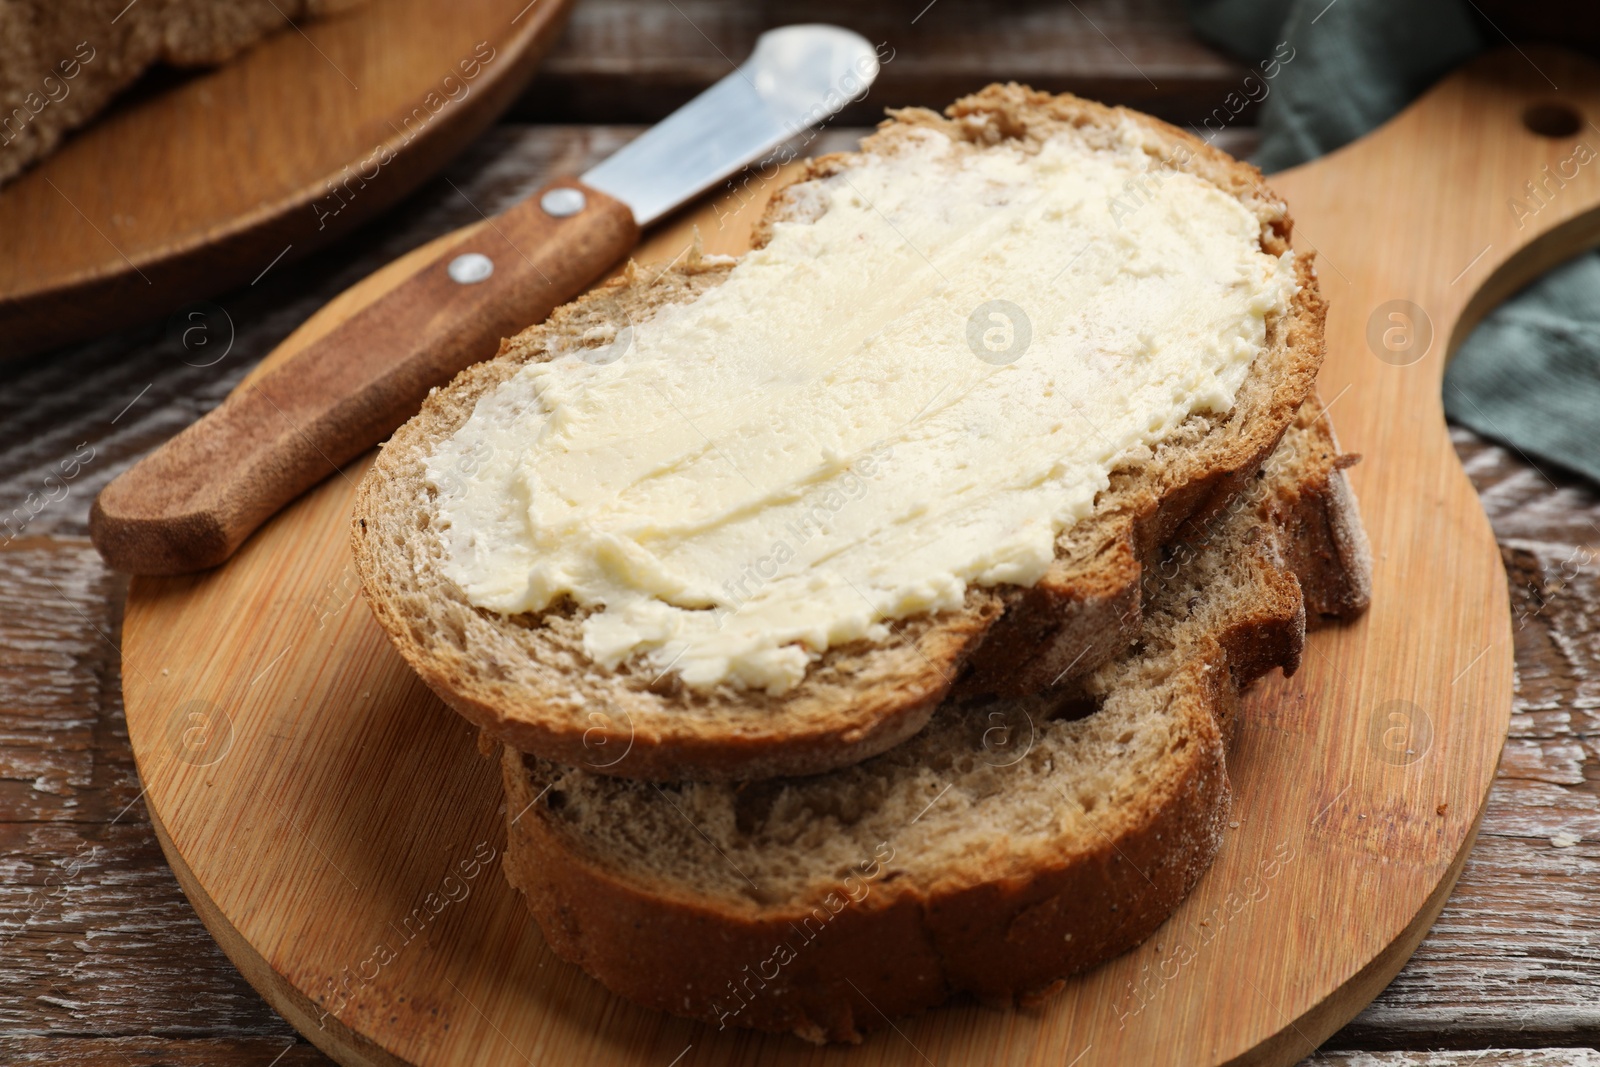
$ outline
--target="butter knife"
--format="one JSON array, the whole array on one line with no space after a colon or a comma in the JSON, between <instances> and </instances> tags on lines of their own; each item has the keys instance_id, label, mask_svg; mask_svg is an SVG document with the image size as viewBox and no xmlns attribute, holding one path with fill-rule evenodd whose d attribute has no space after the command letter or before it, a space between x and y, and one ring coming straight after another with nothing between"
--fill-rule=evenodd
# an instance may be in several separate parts
<instances>
[{"instance_id":1,"label":"butter knife","mask_svg":"<svg viewBox=\"0 0 1600 1067\"><path fill-rule=\"evenodd\" d=\"M763 33L750 57L725 78L579 178L555 180L458 241L379 298L243 389L106 485L90 509L90 539L111 567L138 574L179 574L210 568L226 560L253 531L289 502L383 439L419 409L428 392L471 364L495 355L499 343L584 291L629 253L644 228L837 110L868 88L879 70L875 50L863 37L832 25L795 25Z\"/></svg>"}]
</instances>

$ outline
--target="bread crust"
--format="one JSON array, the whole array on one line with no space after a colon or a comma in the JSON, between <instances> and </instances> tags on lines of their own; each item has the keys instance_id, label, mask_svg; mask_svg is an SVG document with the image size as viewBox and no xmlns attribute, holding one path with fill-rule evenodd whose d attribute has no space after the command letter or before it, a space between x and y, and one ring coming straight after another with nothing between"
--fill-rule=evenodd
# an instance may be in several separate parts
<instances>
[{"instance_id":1,"label":"bread crust","mask_svg":"<svg viewBox=\"0 0 1600 1067\"><path fill-rule=\"evenodd\" d=\"M1081 676L1127 647L1139 632L1141 579L1157 550L1185 526L1222 510L1259 469L1312 389L1323 354L1323 305L1309 257L1295 257L1299 289L1287 314L1269 323L1268 343L1226 417L1194 416L1149 458L1121 466L1096 501L1096 514L1062 534L1053 566L1033 587L971 588L961 610L900 620L885 644L858 642L829 649L792 691L777 697L724 684L708 692L690 690L672 676L651 679L627 666L608 673L586 659L574 638L575 615L508 618L469 605L461 591L437 572L441 549L426 523L432 497L422 475L425 458L470 415L473 403L527 361L550 358L570 338L625 315L632 322L718 282L730 263L697 257L656 275L636 268L505 343L497 359L465 371L394 435L359 488L352 531L354 555L369 604L407 662L455 710L514 748L601 773L655 780L742 780L818 772L858 762L914 735L958 684L961 696L1030 694ZM1091 141L1112 138L1128 123L1142 131L1154 165L1178 165L1232 193L1262 220L1262 249L1276 255L1287 250L1291 224L1283 204L1265 187L1258 172L1181 131L1135 112L1012 86L992 86L951 106L944 117L918 108L900 111L862 146L865 152L892 152L910 130L934 125L978 149L1007 137L1027 146L1069 126ZM805 183L848 166L849 155L814 160L798 181L775 196L756 238L764 242L775 222L805 210Z\"/></svg>"},{"instance_id":2,"label":"bread crust","mask_svg":"<svg viewBox=\"0 0 1600 1067\"><path fill-rule=\"evenodd\" d=\"M1062 979L1122 953L1146 939L1186 896L1219 849L1231 797L1221 727L1212 709L1234 690L1218 672L1194 682L1210 691L1192 695L1190 757L1170 795L1149 797L1148 810L1130 831L1069 863L1043 866L1024 877L936 887L891 883L859 904L844 907L813 935L815 903L748 914L653 889L599 865L538 818L535 797L544 784L530 776L522 754L506 748L502 755L508 810L529 812L509 830L506 876L521 891L553 950L622 996L646 1006L716 1025L795 1034L815 1042L854 1042L897 1017L932 1007L963 991L991 1003L1010 1004L1047 996ZM778 945L794 949L794 960L766 981Z\"/></svg>"},{"instance_id":3,"label":"bread crust","mask_svg":"<svg viewBox=\"0 0 1600 1067\"><path fill-rule=\"evenodd\" d=\"M1029 1002L1052 991L1063 979L1126 951L1153 933L1194 886L1219 849L1231 801L1226 754L1241 691L1267 670L1297 664L1305 629L1303 586L1350 618L1371 576L1366 553L1322 556L1294 543L1316 529L1360 528L1330 430L1313 400L1299 419L1255 515L1219 519L1220 547L1202 539L1196 549L1259 558L1255 588L1212 629L1195 636L1172 690L1173 747L1156 787L1138 796L1111 832L1024 855L978 861L928 875L882 876L862 898L847 904L814 932L805 924L816 909L816 897L765 904L696 895L638 870L619 868L556 816L548 791L567 772L535 757L505 750L502 765L508 815L507 872L558 954L633 1001L714 1024L793 1033L813 1041L851 1041L897 1017L966 992L988 1002ZM793 959L774 967L778 945L789 945Z\"/></svg>"}]
</instances>

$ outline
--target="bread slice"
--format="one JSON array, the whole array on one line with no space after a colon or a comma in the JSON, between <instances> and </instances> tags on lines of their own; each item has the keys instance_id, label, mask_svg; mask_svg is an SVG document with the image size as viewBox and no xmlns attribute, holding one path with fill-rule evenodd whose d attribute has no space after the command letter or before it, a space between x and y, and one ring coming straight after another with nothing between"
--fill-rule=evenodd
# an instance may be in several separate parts
<instances>
[{"instance_id":1,"label":"bread slice","mask_svg":"<svg viewBox=\"0 0 1600 1067\"><path fill-rule=\"evenodd\" d=\"M1231 803L1226 750L1241 688L1276 665L1293 671L1302 646L1306 601L1346 619L1364 607L1371 563L1330 429L1309 404L1251 489L1194 540L1170 546L1152 585L1141 644L1080 681L1072 695L945 705L918 736L857 766L810 777L750 783L648 783L592 774L506 749L503 758L509 841L505 867L556 952L632 1001L717 1025L793 1032L812 1041L857 1040L863 1032L962 992L1003 1003L1032 997L1138 943L1157 929L1204 872L1219 848Z\"/></svg>"},{"instance_id":2,"label":"bread slice","mask_svg":"<svg viewBox=\"0 0 1600 1067\"><path fill-rule=\"evenodd\" d=\"M565 600L540 615L507 616L475 607L442 568L446 550L425 465L489 394L526 364L609 342L621 317L638 324L668 306L694 300L728 275L730 262L694 256L664 271L634 269L502 345L499 357L464 372L394 435L359 488L352 543L368 602L406 660L451 707L515 748L600 772L647 779L745 779L818 772L859 761L916 734L963 674L963 693L1032 693L1086 672L1127 646L1139 630L1141 574L1181 526L1222 508L1259 468L1311 391L1323 352L1323 306L1308 258L1295 257L1298 291L1287 313L1269 320L1267 337L1229 413L1192 416L1152 450L1126 458L1095 501L1094 514L1062 532L1049 571L1032 586L969 587L963 608L899 620L888 640L835 645L814 662L799 685L777 696L724 683L710 689L687 687L676 675L628 663L608 670L585 656L580 633L586 611ZM893 154L930 129L949 137L963 153L1003 142L1033 150L1054 134L1080 138L1093 148L1121 144L1130 129L1140 132L1152 168L1180 167L1234 196L1259 220L1261 249L1276 257L1289 248L1290 221L1284 205L1262 183L1258 172L1170 126L1137 113L1014 86L992 86L951 106L944 117L922 109L899 111L855 153L816 159L798 182L776 195L755 238L760 248L777 222L814 218L819 184L844 174L866 154Z\"/></svg>"},{"instance_id":3,"label":"bread slice","mask_svg":"<svg viewBox=\"0 0 1600 1067\"><path fill-rule=\"evenodd\" d=\"M294 19L317 16L354 6L362 0L141 0L0 0L0 184L52 151L66 133L88 121L149 68L160 63L183 67L217 65Z\"/></svg>"}]
</instances>

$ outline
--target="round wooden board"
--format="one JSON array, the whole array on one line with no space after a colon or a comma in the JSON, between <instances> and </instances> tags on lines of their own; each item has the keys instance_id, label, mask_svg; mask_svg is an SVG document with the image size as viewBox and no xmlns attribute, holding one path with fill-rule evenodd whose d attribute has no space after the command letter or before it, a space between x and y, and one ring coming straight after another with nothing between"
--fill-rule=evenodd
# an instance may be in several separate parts
<instances>
[{"instance_id":1,"label":"round wooden board","mask_svg":"<svg viewBox=\"0 0 1600 1067\"><path fill-rule=\"evenodd\" d=\"M354 10L274 33L229 63L123 105L71 135L60 149L0 191L0 356L19 355L119 328L280 269L398 201L480 133L526 85L564 23L573 0L452 0L368 0Z\"/></svg>"},{"instance_id":2,"label":"round wooden board","mask_svg":"<svg viewBox=\"0 0 1600 1067\"><path fill-rule=\"evenodd\" d=\"M719 1031L629 1005L553 955L499 870L505 823L495 762L478 753L473 729L448 711L405 667L360 601L345 529L362 462L308 494L255 536L229 565L199 577L134 580L123 635L128 727L153 820L179 879L211 931L269 1002L342 1063L521 1063L691 1065L742 1063L1291 1064L1367 1004L1404 963L1444 902L1470 847L1507 730L1513 649L1504 574L1492 533L1446 436L1439 396L1445 355L1483 310L1523 281L1597 240L1600 169L1580 166L1531 218L1507 209L1546 164L1557 168L1596 132L1585 116L1600 116L1600 70L1557 51L1498 54L1452 76L1372 137L1273 180L1294 209L1297 247L1316 252L1332 309L1321 388L1347 447L1367 457L1351 474L1377 554L1373 608L1359 624L1314 633L1298 675L1264 681L1246 702L1232 759L1236 821L1215 864L1164 928L1138 949L1077 979L1038 1009L996 1010L962 1002L900 1021L857 1048L812 1048L790 1037ZM710 250L742 249L759 202L731 214L707 205L653 238L640 260L671 259L697 222ZM280 358L394 282L404 262L347 292L285 344ZM1563 138L1538 137L1523 126L1525 108L1555 100L1575 110L1583 125Z\"/></svg>"}]
</instances>

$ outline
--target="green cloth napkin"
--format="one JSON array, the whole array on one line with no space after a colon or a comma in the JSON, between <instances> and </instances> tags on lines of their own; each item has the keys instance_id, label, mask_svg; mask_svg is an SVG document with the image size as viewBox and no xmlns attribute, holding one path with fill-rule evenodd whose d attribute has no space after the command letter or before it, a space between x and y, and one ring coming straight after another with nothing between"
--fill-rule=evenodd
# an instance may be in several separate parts
<instances>
[{"instance_id":1,"label":"green cloth napkin","mask_svg":"<svg viewBox=\"0 0 1600 1067\"><path fill-rule=\"evenodd\" d=\"M1277 67L1258 115L1262 142L1253 162L1269 173L1302 163L1341 146L1382 124L1447 72L1502 40L1465 0L1190 0L1190 17L1201 36L1250 63L1293 55ZM1600 481L1600 254L1587 253L1550 272L1496 309L1474 330L1447 368L1443 387L1446 415L1482 434Z\"/></svg>"}]
</instances>

